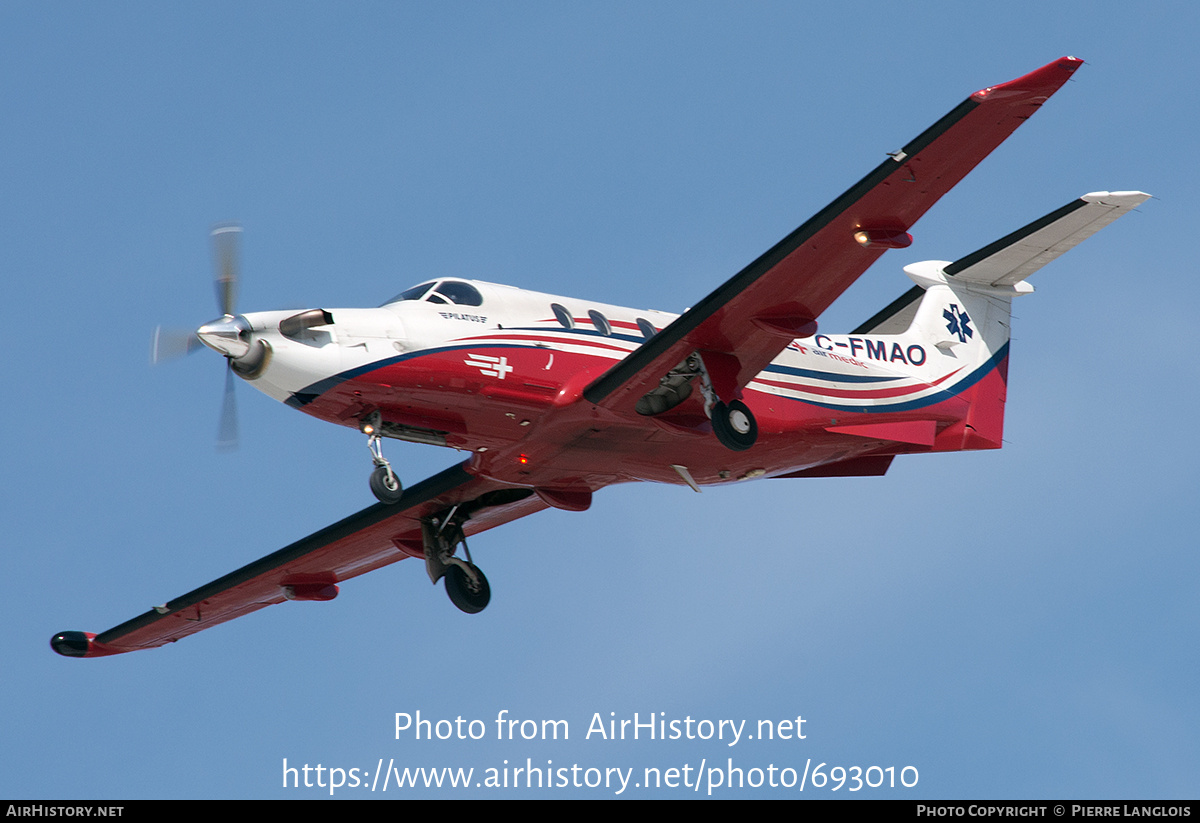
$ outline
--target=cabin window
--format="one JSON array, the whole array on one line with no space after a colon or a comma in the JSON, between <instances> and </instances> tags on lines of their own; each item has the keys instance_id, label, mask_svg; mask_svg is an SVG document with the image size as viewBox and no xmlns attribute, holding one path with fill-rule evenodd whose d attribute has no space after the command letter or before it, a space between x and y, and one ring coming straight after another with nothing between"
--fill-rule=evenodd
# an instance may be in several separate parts
<instances>
[{"instance_id":1,"label":"cabin window","mask_svg":"<svg viewBox=\"0 0 1200 823\"><path fill-rule=\"evenodd\" d=\"M588 314L595 328L602 334L606 336L611 336L612 332L611 325L605 316L600 312L596 310L589 310Z\"/></svg>"},{"instance_id":2,"label":"cabin window","mask_svg":"<svg viewBox=\"0 0 1200 823\"><path fill-rule=\"evenodd\" d=\"M551 308L557 320L564 328L569 330L574 328L574 322L571 313L563 306L556 303L552 303Z\"/></svg>"}]
</instances>

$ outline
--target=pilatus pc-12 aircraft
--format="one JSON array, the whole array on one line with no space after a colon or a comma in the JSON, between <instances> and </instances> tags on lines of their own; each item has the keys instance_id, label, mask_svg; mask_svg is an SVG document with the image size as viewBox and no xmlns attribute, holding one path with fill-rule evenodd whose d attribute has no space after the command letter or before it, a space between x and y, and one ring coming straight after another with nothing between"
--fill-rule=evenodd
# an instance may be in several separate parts
<instances>
[{"instance_id":1,"label":"pilatus pc-12 aircraft","mask_svg":"<svg viewBox=\"0 0 1200 823\"><path fill-rule=\"evenodd\" d=\"M369 483L379 503L98 635L74 630L54 635L50 645L63 656L96 657L156 647L283 600L330 601L343 581L406 558L422 560L433 583L443 579L451 602L466 613L481 612L491 599L489 585L467 548L466 538L548 507L581 512L604 486L633 480L683 484L696 489L749 479L883 475L897 454L1000 448L1004 415L1012 298L1032 292L1025 278L1149 197L1139 192L1097 192L1083 196L957 261L923 261L903 269L916 286L847 335L817 331L820 314L888 249L909 247L913 223L1068 81L1083 61L1066 56L1018 79L976 92L781 241L681 315L644 311L449 277L423 281L376 308L234 313L238 229L227 225L214 231L221 317L203 325L181 345L201 343L228 359L228 387L234 374L282 403L332 424L358 428L366 438L374 466ZM451 447L471 455L463 462L405 489L381 446L388 438Z\"/></svg>"}]
</instances>

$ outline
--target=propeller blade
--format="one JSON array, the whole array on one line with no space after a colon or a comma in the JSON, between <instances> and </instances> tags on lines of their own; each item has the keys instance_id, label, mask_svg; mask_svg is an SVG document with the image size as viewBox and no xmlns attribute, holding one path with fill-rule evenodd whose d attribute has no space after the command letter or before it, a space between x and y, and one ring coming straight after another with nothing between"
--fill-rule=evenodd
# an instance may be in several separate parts
<instances>
[{"instance_id":1,"label":"propeller blade","mask_svg":"<svg viewBox=\"0 0 1200 823\"><path fill-rule=\"evenodd\" d=\"M152 336L150 358L152 364L157 364L189 355L204 346L195 332L176 329L166 329L160 325L156 327Z\"/></svg>"},{"instance_id":2,"label":"propeller blade","mask_svg":"<svg viewBox=\"0 0 1200 823\"><path fill-rule=\"evenodd\" d=\"M238 445L238 425L235 394L235 378L232 368L232 364L227 361L227 365L225 385L217 443L218 450L229 451L236 449Z\"/></svg>"},{"instance_id":3,"label":"propeller blade","mask_svg":"<svg viewBox=\"0 0 1200 823\"><path fill-rule=\"evenodd\" d=\"M218 306L223 315L233 315L236 302L236 295L239 279L241 226L236 224L218 224L211 232L215 273L215 282Z\"/></svg>"}]
</instances>

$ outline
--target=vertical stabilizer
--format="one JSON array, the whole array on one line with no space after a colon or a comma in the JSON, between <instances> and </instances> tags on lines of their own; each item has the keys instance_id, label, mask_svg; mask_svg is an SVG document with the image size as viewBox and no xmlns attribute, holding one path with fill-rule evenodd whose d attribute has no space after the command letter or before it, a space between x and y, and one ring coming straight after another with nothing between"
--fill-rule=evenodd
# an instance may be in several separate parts
<instances>
[{"instance_id":1,"label":"vertical stabilizer","mask_svg":"<svg viewBox=\"0 0 1200 823\"><path fill-rule=\"evenodd\" d=\"M935 450L999 448L1002 440L1012 297L1034 292L1025 278L1149 198L1142 192L1099 192L1088 194L957 261L925 261L909 265L903 270L918 285L854 331L858 334L894 334L902 346L921 345L928 353L923 377L969 401L970 409L964 423L939 433Z\"/></svg>"},{"instance_id":2,"label":"vertical stabilizer","mask_svg":"<svg viewBox=\"0 0 1200 823\"><path fill-rule=\"evenodd\" d=\"M933 379L970 403L963 426L954 426L940 434L935 448L950 450L999 448L1002 442L1003 414L1006 392L1012 297L1032 291L1028 284L1020 283L1013 287L996 288L968 283L946 275L944 270L952 265L943 261L927 261L906 267L905 271L924 291L911 325L901 337L925 348Z\"/></svg>"}]
</instances>

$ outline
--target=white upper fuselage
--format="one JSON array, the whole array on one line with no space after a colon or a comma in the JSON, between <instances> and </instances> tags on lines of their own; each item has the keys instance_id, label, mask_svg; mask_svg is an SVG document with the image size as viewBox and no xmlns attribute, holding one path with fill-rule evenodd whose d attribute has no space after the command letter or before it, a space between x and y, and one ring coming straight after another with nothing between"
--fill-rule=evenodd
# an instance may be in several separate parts
<instances>
[{"instance_id":1,"label":"white upper fuselage","mask_svg":"<svg viewBox=\"0 0 1200 823\"><path fill-rule=\"evenodd\" d=\"M616 361L646 339L638 326L639 319L659 330L677 316L653 310L639 310L538 293L488 282L444 279L427 285L452 283L459 287L468 286L478 297L478 304L469 292L453 295L468 301L452 303L432 289L416 299L398 297L380 308L330 309L334 323L310 327L302 335L289 337L280 332L279 323L297 311L244 313L256 339L264 340L272 348L271 363L253 385L281 402L322 380L384 360L488 337L510 345L519 338L529 345L565 350L577 350ZM556 320L552 304L564 307L575 321L572 331ZM609 324L609 334L599 331L606 319ZM593 319L589 312L598 312L602 317Z\"/></svg>"}]
</instances>

